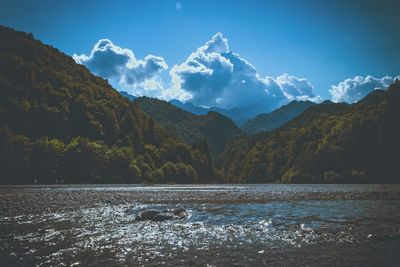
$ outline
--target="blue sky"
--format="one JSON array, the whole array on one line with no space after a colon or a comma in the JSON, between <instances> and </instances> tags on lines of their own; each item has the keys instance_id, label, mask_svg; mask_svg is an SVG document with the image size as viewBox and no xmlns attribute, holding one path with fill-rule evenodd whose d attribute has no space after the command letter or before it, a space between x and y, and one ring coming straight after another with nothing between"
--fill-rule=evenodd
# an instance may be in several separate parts
<instances>
[{"instance_id":1,"label":"blue sky","mask_svg":"<svg viewBox=\"0 0 400 267\"><path fill-rule=\"evenodd\" d=\"M185 1L155 0L139 1L63 1L59 0L41 1L0 0L0 24L33 33L35 37L71 55L89 54L95 44L101 39L107 38L119 47L130 49L138 61L150 54L162 57L169 69L160 71L159 75L165 84L170 83L169 71L176 65L183 65L188 56L206 43L219 31L229 44L229 50L238 54L252 65L261 77L277 77L286 73L292 76L305 79L313 85L315 94L324 99L331 98L330 90L332 85L339 87L341 82L359 75L365 77L371 75L379 79L387 75L394 77L400 74L398 60L400 56L400 1L391 1L387 0L375 1L314 0L246 1Z\"/></svg>"}]
</instances>

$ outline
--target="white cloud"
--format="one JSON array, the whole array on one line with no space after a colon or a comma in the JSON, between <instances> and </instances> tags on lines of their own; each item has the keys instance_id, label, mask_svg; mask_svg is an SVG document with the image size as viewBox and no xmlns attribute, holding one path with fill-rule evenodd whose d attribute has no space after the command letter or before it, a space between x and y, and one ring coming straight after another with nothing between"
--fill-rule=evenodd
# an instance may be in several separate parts
<instances>
[{"instance_id":1,"label":"white cloud","mask_svg":"<svg viewBox=\"0 0 400 267\"><path fill-rule=\"evenodd\" d=\"M308 99L316 101L320 98L315 96L312 85L306 80L285 74L276 78L269 77L263 78L259 76L254 66L237 54L230 51L227 39L223 37L221 33L217 33L212 39L192 53L182 64L173 66L170 73L176 98L189 101L196 105L203 106L214 106L223 108L244 107L256 104L263 105L273 109L291 100L298 99L304 100ZM166 97L169 98L168 93L166 91Z\"/></svg>"},{"instance_id":2,"label":"white cloud","mask_svg":"<svg viewBox=\"0 0 400 267\"><path fill-rule=\"evenodd\" d=\"M170 83L167 87L159 74L164 70L168 69L168 66L162 57L150 55L139 61L130 49L119 47L107 39L99 40L92 50L89 55L72 55L76 62L84 65L95 74L108 79L113 86L120 90L126 91L138 96L144 95L168 100L175 99L191 102L195 105L230 109L235 107L262 106L267 110L271 110L292 100L307 100L318 101L319 99L314 93L313 86L307 80L284 74L276 78L270 77L260 77L253 65L229 49L228 41L221 33L217 33L207 42L190 55L182 64L174 65L170 72Z\"/></svg>"},{"instance_id":3,"label":"white cloud","mask_svg":"<svg viewBox=\"0 0 400 267\"><path fill-rule=\"evenodd\" d=\"M111 83L116 84L121 89L131 89L135 95L151 95L155 96L159 95L163 88L162 83L158 76L161 71L168 69L168 66L162 57L151 55L146 56L143 60L137 60L134 54L131 50L117 46L107 39L101 39L95 45L89 55L78 55L74 54L73 57L76 62L84 65L95 74L111 80Z\"/></svg>"},{"instance_id":4,"label":"white cloud","mask_svg":"<svg viewBox=\"0 0 400 267\"><path fill-rule=\"evenodd\" d=\"M369 75L365 77L359 76L352 78L345 79L337 85L332 85L329 91L334 102L342 102L353 103L360 100L373 90L380 89L386 89L389 85L393 83L396 78L400 80L400 76L394 77L387 76L380 78L376 78Z\"/></svg>"}]
</instances>

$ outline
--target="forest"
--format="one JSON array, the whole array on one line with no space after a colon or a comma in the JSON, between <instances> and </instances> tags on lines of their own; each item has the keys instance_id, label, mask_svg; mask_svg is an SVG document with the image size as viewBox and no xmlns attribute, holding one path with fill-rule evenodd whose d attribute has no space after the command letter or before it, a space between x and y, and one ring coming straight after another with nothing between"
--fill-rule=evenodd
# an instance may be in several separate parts
<instances>
[{"instance_id":1,"label":"forest","mask_svg":"<svg viewBox=\"0 0 400 267\"><path fill-rule=\"evenodd\" d=\"M243 125L243 130L248 133L252 134L264 131L270 131L275 129L281 126L296 117L302 113L307 109L316 103L309 101L300 101L294 100L289 103L269 113L264 113L260 114L249 120Z\"/></svg>"},{"instance_id":2,"label":"forest","mask_svg":"<svg viewBox=\"0 0 400 267\"><path fill-rule=\"evenodd\" d=\"M399 183L400 145L400 81L396 80L395 84L391 85L387 91L375 90L358 103L352 104L337 104L327 101L309 108L299 116L281 127L269 132L264 132L236 140L230 143L219 157L216 164L219 169L225 174L225 182L266 183L270 182L293 183Z\"/></svg>"},{"instance_id":3,"label":"forest","mask_svg":"<svg viewBox=\"0 0 400 267\"><path fill-rule=\"evenodd\" d=\"M244 132L229 118L215 111L208 111L208 113L204 115L196 115L181 109L168 102L153 98L145 97L135 98L134 102L146 113L167 130L175 135L183 141L190 145L206 142L212 158L214 158L220 154L228 142L229 142L240 136L244 135Z\"/></svg>"},{"instance_id":4,"label":"forest","mask_svg":"<svg viewBox=\"0 0 400 267\"><path fill-rule=\"evenodd\" d=\"M207 147L200 144L192 146L178 140L160 126L134 103L123 97L102 78L94 76L83 66L76 64L73 59L57 50L34 39L32 35L20 32L4 27L0 27L0 156L1 184L39 183L138 183L142 182L155 183L182 183L207 182L216 180Z\"/></svg>"},{"instance_id":5,"label":"forest","mask_svg":"<svg viewBox=\"0 0 400 267\"><path fill-rule=\"evenodd\" d=\"M198 116L178 108L164 101L147 98L138 98L131 101L112 88L108 81L94 75L67 55L37 40L30 34L15 31L6 27L0 27L0 184L60 183L296 183L399 183L400 149L400 82L396 81L387 91L377 90L355 104L338 104L328 101L319 104L295 103L302 110L287 108L255 119L251 133L260 127L264 131L247 135L229 119L214 111ZM272 121L278 126L266 127L264 121Z\"/></svg>"}]
</instances>

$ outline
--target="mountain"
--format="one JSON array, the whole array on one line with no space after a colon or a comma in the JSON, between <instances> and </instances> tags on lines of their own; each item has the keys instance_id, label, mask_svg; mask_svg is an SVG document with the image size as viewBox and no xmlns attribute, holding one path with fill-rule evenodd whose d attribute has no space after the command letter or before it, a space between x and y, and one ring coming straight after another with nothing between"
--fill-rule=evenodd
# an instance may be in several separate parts
<instances>
[{"instance_id":1,"label":"mountain","mask_svg":"<svg viewBox=\"0 0 400 267\"><path fill-rule=\"evenodd\" d=\"M274 129L279 127L302 113L303 111L312 106L316 104L310 101L294 101L290 101L290 103L279 108L269 113L260 114L246 122L243 126L242 129L248 133L255 133L263 131L270 131Z\"/></svg>"},{"instance_id":2,"label":"mountain","mask_svg":"<svg viewBox=\"0 0 400 267\"><path fill-rule=\"evenodd\" d=\"M189 102L184 103L178 100L171 100L170 103L177 107L178 107L184 110L192 113L196 115L204 115L208 113L208 111L214 111L222 114L228 117L233 120L236 124L240 126L248 120L259 114L270 111L270 109L265 106L259 104L255 104L245 107L238 107L230 109L225 109L216 107L212 107L208 108L196 106Z\"/></svg>"},{"instance_id":3,"label":"mountain","mask_svg":"<svg viewBox=\"0 0 400 267\"><path fill-rule=\"evenodd\" d=\"M179 108L168 102L148 97L141 97L134 100L136 104L149 115L155 119L155 121L161 125L170 132L173 133L182 140L189 144L199 144L205 140L209 147L212 157L217 156L224 148L226 143L243 134L243 132L228 118L214 111L210 111L205 115L196 115Z\"/></svg>"},{"instance_id":4,"label":"mountain","mask_svg":"<svg viewBox=\"0 0 400 267\"><path fill-rule=\"evenodd\" d=\"M124 91L119 91L120 94L126 98L133 101L136 97Z\"/></svg>"},{"instance_id":5,"label":"mountain","mask_svg":"<svg viewBox=\"0 0 400 267\"><path fill-rule=\"evenodd\" d=\"M367 105L371 105L376 104L380 102L384 99L386 94L384 90L376 89L366 96L361 100L358 102Z\"/></svg>"},{"instance_id":6,"label":"mountain","mask_svg":"<svg viewBox=\"0 0 400 267\"><path fill-rule=\"evenodd\" d=\"M32 35L15 31L6 27L0 27L0 166L1 174L0 183L51 183L56 181L69 183L170 182L187 183L212 181L214 177L212 165L206 147L192 147L177 139L158 124L134 103L123 97L104 80L91 74L84 66L76 64L73 59L54 48L34 39Z\"/></svg>"},{"instance_id":7,"label":"mountain","mask_svg":"<svg viewBox=\"0 0 400 267\"><path fill-rule=\"evenodd\" d=\"M225 174L225 182L273 182L296 183L399 183L400 163L400 81L396 80L386 91L374 91L358 103L349 105L327 102L308 108L302 114L281 127L269 132L264 132L248 137L238 139L228 144L217 160L216 166Z\"/></svg>"},{"instance_id":8,"label":"mountain","mask_svg":"<svg viewBox=\"0 0 400 267\"><path fill-rule=\"evenodd\" d=\"M114 90L107 81L90 73L84 66L76 64L73 59L54 48L43 44L31 35L0 26L0 183L15 184L64 182L69 183L135 183L142 182L159 183L258 182L309 183L399 183L400 163L400 82L396 81L387 91L375 90L356 104L338 104L328 101L307 108L304 112L272 131L246 135L229 119L214 111L198 116L182 110L164 101L142 98L131 101ZM214 162L218 169L214 170L211 154L215 156L222 150ZM230 114L241 115L239 108Z\"/></svg>"},{"instance_id":9,"label":"mountain","mask_svg":"<svg viewBox=\"0 0 400 267\"><path fill-rule=\"evenodd\" d=\"M228 110L215 107L212 107L211 110L213 110L222 114L232 119L237 125L242 126L245 122L261 113L269 112L271 111L268 107L258 104L254 104L246 107L239 107L233 108Z\"/></svg>"},{"instance_id":10,"label":"mountain","mask_svg":"<svg viewBox=\"0 0 400 267\"><path fill-rule=\"evenodd\" d=\"M189 102L184 103L178 100L175 99L168 102L175 106L188 112L192 113L196 115L203 115L207 114L210 110L209 108L206 108L195 106L191 103Z\"/></svg>"}]
</instances>

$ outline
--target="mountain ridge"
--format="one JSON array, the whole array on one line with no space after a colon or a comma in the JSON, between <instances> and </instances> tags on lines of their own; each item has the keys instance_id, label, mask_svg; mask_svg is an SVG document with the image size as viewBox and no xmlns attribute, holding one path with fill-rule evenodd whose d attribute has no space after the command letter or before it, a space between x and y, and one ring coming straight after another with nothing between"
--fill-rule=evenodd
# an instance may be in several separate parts
<instances>
[{"instance_id":1,"label":"mountain ridge","mask_svg":"<svg viewBox=\"0 0 400 267\"><path fill-rule=\"evenodd\" d=\"M264 113L260 114L253 118L247 121L243 126L243 130L250 134L259 132L264 131L270 131L274 129L279 127L302 113L306 109L316 104L310 101L298 101L294 100L287 104L280 107L269 113Z\"/></svg>"},{"instance_id":2,"label":"mountain ridge","mask_svg":"<svg viewBox=\"0 0 400 267\"><path fill-rule=\"evenodd\" d=\"M398 122L400 117L400 83L398 80L384 92L373 92L361 101L354 104L335 103L329 102L320 104L309 108L300 115L282 126L270 132L263 132L236 140L228 144L217 160L216 165L226 176L226 182L245 182L249 183L266 182L301 183L374 183L378 182L399 183L397 175L400 164L400 126Z\"/></svg>"},{"instance_id":3,"label":"mountain ridge","mask_svg":"<svg viewBox=\"0 0 400 267\"><path fill-rule=\"evenodd\" d=\"M217 112L209 110L205 115L196 115L177 107L169 102L153 98L145 97L139 97L134 100L146 113L152 117L161 125L166 129L173 133L187 143L193 145L197 143L200 143L206 140L211 152L212 157L216 157L223 149L226 143L230 141L234 138L244 134L235 124L231 119Z\"/></svg>"},{"instance_id":4,"label":"mountain ridge","mask_svg":"<svg viewBox=\"0 0 400 267\"><path fill-rule=\"evenodd\" d=\"M232 120L240 127L248 120L259 114L266 112L270 112L272 110L266 106L264 106L259 104L251 105L247 107L238 107L227 109L216 107L200 107L196 106L189 102L184 103L175 99L168 102L184 110L192 113L196 115L205 115L209 111L214 111L224 115Z\"/></svg>"}]
</instances>

